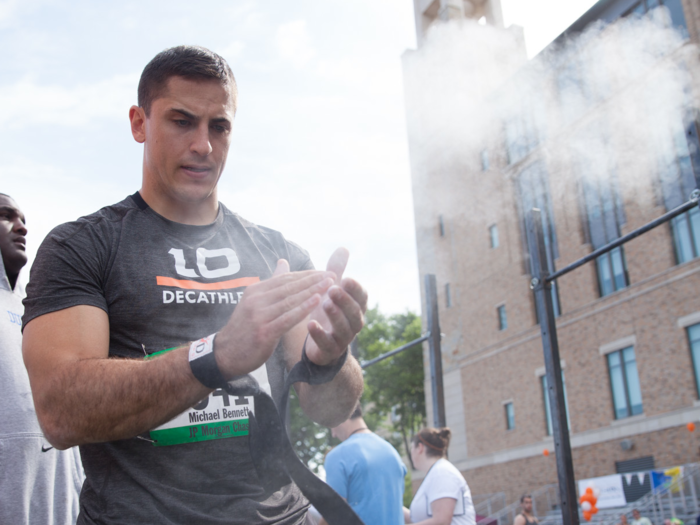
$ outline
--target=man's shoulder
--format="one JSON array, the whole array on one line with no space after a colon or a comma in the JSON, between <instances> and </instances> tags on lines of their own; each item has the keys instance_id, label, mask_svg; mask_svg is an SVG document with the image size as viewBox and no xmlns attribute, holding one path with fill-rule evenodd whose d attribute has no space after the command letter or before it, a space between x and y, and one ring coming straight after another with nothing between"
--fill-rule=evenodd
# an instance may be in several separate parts
<instances>
[{"instance_id":1,"label":"man's shoulder","mask_svg":"<svg viewBox=\"0 0 700 525\"><path fill-rule=\"evenodd\" d=\"M334 447L327 453L326 460L335 460L339 459L343 456L350 452L351 448L347 440Z\"/></svg>"},{"instance_id":2,"label":"man's shoulder","mask_svg":"<svg viewBox=\"0 0 700 525\"><path fill-rule=\"evenodd\" d=\"M66 242L73 238L82 234L91 236L95 235L99 237L107 235L116 228L119 228L123 219L127 216L129 212L137 210L139 208L130 196L119 202L112 205L106 206L88 215L82 216L75 220L64 223L57 226L46 236L60 243Z\"/></svg>"},{"instance_id":3,"label":"man's shoulder","mask_svg":"<svg viewBox=\"0 0 700 525\"><path fill-rule=\"evenodd\" d=\"M297 244L286 239L284 235L278 230L262 225L253 222L232 211L222 203L220 203L224 214L225 219L228 224L236 223L252 233L268 239L273 242L283 242L297 246Z\"/></svg>"},{"instance_id":4,"label":"man's shoulder","mask_svg":"<svg viewBox=\"0 0 700 525\"><path fill-rule=\"evenodd\" d=\"M279 231L272 228L254 223L242 217L238 214L230 210L222 203L220 203L223 211L226 224L233 227L241 227L245 229L250 237L258 244L265 245L283 258L287 258L293 270L300 269L310 269L312 266L308 251L295 242L289 240Z\"/></svg>"},{"instance_id":5,"label":"man's shoulder","mask_svg":"<svg viewBox=\"0 0 700 525\"><path fill-rule=\"evenodd\" d=\"M399 463L404 464L394 446L376 433L372 433L358 434L352 439L347 440L342 444L347 446L346 450L358 453L363 455L368 454L376 459L382 458L385 459L391 458Z\"/></svg>"}]
</instances>

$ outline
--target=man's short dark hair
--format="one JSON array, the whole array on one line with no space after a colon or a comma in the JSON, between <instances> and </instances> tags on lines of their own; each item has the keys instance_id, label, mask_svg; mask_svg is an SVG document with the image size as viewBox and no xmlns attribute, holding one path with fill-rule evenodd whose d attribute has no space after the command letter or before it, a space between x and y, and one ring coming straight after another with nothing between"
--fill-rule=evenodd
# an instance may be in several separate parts
<instances>
[{"instance_id":1,"label":"man's short dark hair","mask_svg":"<svg viewBox=\"0 0 700 525\"><path fill-rule=\"evenodd\" d=\"M532 496L529 494L523 494L520 499L520 503L523 503L525 499L532 499Z\"/></svg>"},{"instance_id":2,"label":"man's short dark hair","mask_svg":"<svg viewBox=\"0 0 700 525\"><path fill-rule=\"evenodd\" d=\"M363 412L361 403L358 400L358 402L352 414L351 414L349 419L355 419L359 418L363 416Z\"/></svg>"},{"instance_id":3,"label":"man's short dark hair","mask_svg":"<svg viewBox=\"0 0 700 525\"><path fill-rule=\"evenodd\" d=\"M162 95L168 80L175 75L191 80L215 80L232 90L234 113L236 109L237 91L236 82L230 67L223 57L203 47L182 45L167 49L159 53L147 64L142 73L138 87L138 104L149 117L152 102Z\"/></svg>"}]
</instances>

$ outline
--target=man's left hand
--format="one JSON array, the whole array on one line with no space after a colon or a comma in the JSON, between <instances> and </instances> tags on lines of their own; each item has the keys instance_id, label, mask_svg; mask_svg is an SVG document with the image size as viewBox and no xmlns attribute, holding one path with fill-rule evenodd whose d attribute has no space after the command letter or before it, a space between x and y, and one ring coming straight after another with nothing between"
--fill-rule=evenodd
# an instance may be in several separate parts
<instances>
[{"instance_id":1,"label":"man's left hand","mask_svg":"<svg viewBox=\"0 0 700 525\"><path fill-rule=\"evenodd\" d=\"M346 350L354 338L364 325L364 314L367 309L368 295L364 288L354 279L342 278L349 258L349 251L344 248L338 248L329 259L326 269L338 275L335 284L331 286L323 297L320 305L311 313L307 328L310 336L306 346L307 357L316 364L322 366L334 363Z\"/></svg>"}]
</instances>

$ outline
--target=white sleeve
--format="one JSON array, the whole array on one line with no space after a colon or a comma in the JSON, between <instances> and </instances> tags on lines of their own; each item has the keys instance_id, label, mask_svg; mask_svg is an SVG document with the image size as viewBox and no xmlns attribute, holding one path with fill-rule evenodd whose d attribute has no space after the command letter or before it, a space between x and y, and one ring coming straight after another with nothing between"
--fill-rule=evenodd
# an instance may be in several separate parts
<instances>
[{"instance_id":1,"label":"white sleeve","mask_svg":"<svg viewBox=\"0 0 700 525\"><path fill-rule=\"evenodd\" d=\"M464 479L458 479L453 473L444 471L438 473L431 481L430 487L427 492L428 505L431 505L433 501L443 498L450 498L460 501L463 497Z\"/></svg>"}]
</instances>

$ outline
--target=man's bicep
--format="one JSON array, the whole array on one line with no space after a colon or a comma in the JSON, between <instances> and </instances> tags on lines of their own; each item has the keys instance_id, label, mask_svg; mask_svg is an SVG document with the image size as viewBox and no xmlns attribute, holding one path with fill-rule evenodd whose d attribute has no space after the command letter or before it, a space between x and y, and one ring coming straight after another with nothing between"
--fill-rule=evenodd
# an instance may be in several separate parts
<instances>
[{"instance_id":1,"label":"man's bicep","mask_svg":"<svg viewBox=\"0 0 700 525\"><path fill-rule=\"evenodd\" d=\"M49 384L52 374L63 366L73 361L94 358L107 358L109 350L109 322L107 314L101 309L93 306L79 305L43 315L33 319L25 326L22 345L24 362L28 372L35 401L40 400L43 389Z\"/></svg>"}]
</instances>

